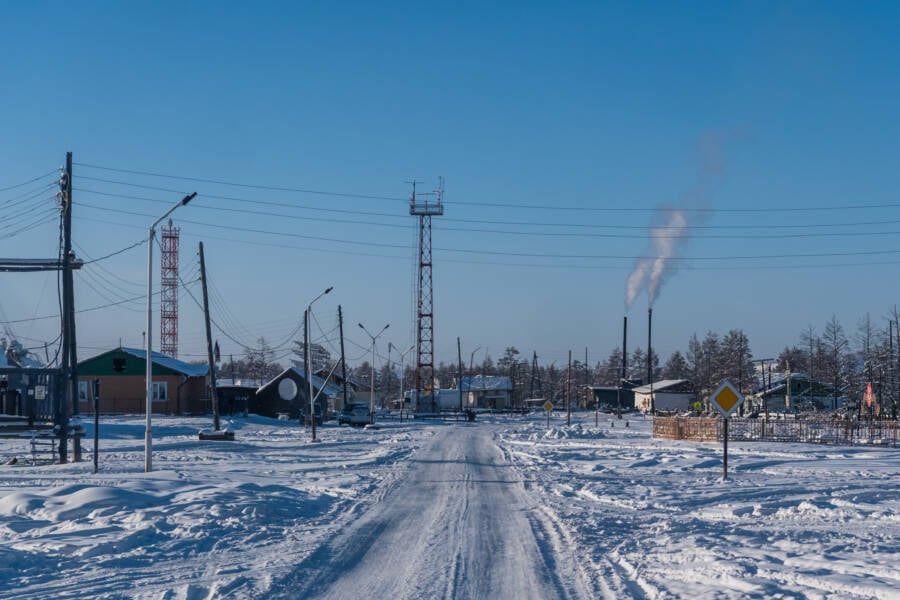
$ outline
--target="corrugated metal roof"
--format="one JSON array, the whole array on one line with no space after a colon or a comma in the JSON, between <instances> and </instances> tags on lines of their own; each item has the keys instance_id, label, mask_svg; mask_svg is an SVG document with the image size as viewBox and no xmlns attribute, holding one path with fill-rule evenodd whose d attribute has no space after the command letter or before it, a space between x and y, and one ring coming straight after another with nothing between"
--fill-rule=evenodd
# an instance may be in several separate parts
<instances>
[{"instance_id":1,"label":"corrugated metal roof","mask_svg":"<svg viewBox=\"0 0 900 600\"><path fill-rule=\"evenodd\" d=\"M208 372L208 365L204 364L190 364L157 352L152 352L151 357L153 363L176 371L190 377L206 376ZM146 351L142 349L128 348L122 346L121 351L141 359L146 360Z\"/></svg>"},{"instance_id":2,"label":"corrugated metal roof","mask_svg":"<svg viewBox=\"0 0 900 600\"><path fill-rule=\"evenodd\" d=\"M478 375L474 376L463 376L460 380L460 386L464 392L470 391L493 390L491 391L501 390L512 391L512 384L510 378L505 376L487 376Z\"/></svg>"},{"instance_id":3,"label":"corrugated metal roof","mask_svg":"<svg viewBox=\"0 0 900 600\"><path fill-rule=\"evenodd\" d=\"M662 380L646 385L634 388L632 391L639 394L647 394L651 393L651 387L653 393L666 391L666 389L679 385L688 381L685 379L674 379L672 380Z\"/></svg>"}]
</instances>

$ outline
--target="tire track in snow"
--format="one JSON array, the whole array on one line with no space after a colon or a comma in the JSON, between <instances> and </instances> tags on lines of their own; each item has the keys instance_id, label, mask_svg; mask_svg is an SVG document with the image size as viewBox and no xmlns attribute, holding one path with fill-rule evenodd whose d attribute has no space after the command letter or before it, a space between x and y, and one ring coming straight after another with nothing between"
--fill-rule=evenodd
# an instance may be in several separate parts
<instances>
[{"instance_id":1,"label":"tire track in snow","mask_svg":"<svg viewBox=\"0 0 900 600\"><path fill-rule=\"evenodd\" d=\"M544 519L532 518L536 503L525 489L521 478L492 439L492 429L482 426L459 426L440 429L431 446L420 450L412 459L407 477L385 493L384 501L373 505L356 520L300 563L293 573L272 587L270 597L339 598L364 597L400 599L407 598L507 598L544 600L548 598L592 598L575 566L569 540Z\"/></svg>"}]
</instances>

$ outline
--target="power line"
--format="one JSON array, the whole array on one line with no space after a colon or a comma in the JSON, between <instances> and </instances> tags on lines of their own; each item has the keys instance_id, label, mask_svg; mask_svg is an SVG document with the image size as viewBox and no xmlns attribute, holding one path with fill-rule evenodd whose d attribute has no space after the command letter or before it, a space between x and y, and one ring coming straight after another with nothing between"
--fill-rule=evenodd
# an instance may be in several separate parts
<instances>
[{"instance_id":1,"label":"power line","mask_svg":"<svg viewBox=\"0 0 900 600\"><path fill-rule=\"evenodd\" d=\"M696 256L672 257L667 260L679 262L738 260L824 257L899 254L900 250L873 250L871 251L777 254L718 256ZM244 227L221 225L185 219L181 219L180 222L226 230L293 238L370 247L406 249L408 245L395 244L379 242L368 242L284 232L280 232ZM567 254L513 252L490 250L435 247L432 249L441 252L502 256L513 256L529 258L557 258L603 260L637 260L649 257L637 255ZM150 216L132 211L106 208L101 210L144 217ZM101 209L95 206L82 204L91 208Z\"/></svg>"},{"instance_id":2,"label":"power line","mask_svg":"<svg viewBox=\"0 0 900 600\"><path fill-rule=\"evenodd\" d=\"M557 211L595 212L604 213L680 212L701 214L728 213L748 214L759 213L811 212L830 211L900 208L900 203L884 203L797 207L780 206L776 207L732 208L657 206L659 207L613 207L549 205L500 202L462 201L453 201L454 205ZM263 184L247 184L215 179L172 175L155 172L107 167L82 163L77 163L81 166L108 171L185 181L197 182L250 189L317 194L333 196L400 201L407 201L407 198L401 198L369 194L356 194ZM139 185L87 177L81 178L142 187Z\"/></svg>"},{"instance_id":3,"label":"power line","mask_svg":"<svg viewBox=\"0 0 900 600\"><path fill-rule=\"evenodd\" d=\"M57 168L52 170L39 176L37 176L20 183L0 188L0 192L3 192L25 186L31 183L38 181L47 177L51 175L56 175L60 172Z\"/></svg>"},{"instance_id":4,"label":"power line","mask_svg":"<svg viewBox=\"0 0 900 600\"><path fill-rule=\"evenodd\" d=\"M142 296L137 296L120 301L91 307L75 311L76 314L91 312L114 306L116 306L144 298L146 298L146 294ZM59 318L58 314L53 315L46 315L24 319L0 321L0 324L13 324ZM154 296L158 296L160 292L153 292Z\"/></svg>"},{"instance_id":5,"label":"power line","mask_svg":"<svg viewBox=\"0 0 900 600\"><path fill-rule=\"evenodd\" d=\"M572 269L594 271L616 271L631 270L632 266L630 262L626 265L599 265L595 264L547 263L469 260L449 258L442 258L441 262L457 264L504 267L564 269ZM801 264L787 265L783 264L746 266L733 265L720 267L697 267L689 264L679 265L680 269L692 271L739 271L764 270L855 267L892 265L900 264L895 261L875 261L869 262ZM407 256L322 248L284 244L255 240L243 240L232 237L227 237L204 235L203 239L211 239L234 243L285 249L318 252L328 254L342 254L370 258L378 258L392 260L409 260ZM143 228L135 225L100 219L91 219L94 221L122 227ZM188 237L200 238L199 235L187 233ZM682 262L690 262L692 258L682 258ZM626 257L622 260L633 261L632 257ZM760 256L756 259L763 260L766 256ZM728 258L718 257L720 261ZM79 221L83 217L74 217Z\"/></svg>"},{"instance_id":6,"label":"power line","mask_svg":"<svg viewBox=\"0 0 900 600\"><path fill-rule=\"evenodd\" d=\"M827 237L855 237L861 234L857 231L809 233L808 229L843 227L865 227L900 224L900 219L891 220L827 223L809 223L801 225L771 224L749 225L745 224L699 225L687 225L676 227L616 224L559 223L448 218L444 221L484 225L488 224L545 228L552 227L609 230L619 231L623 229L642 232L637 234L529 231L467 227L440 227L439 232L456 232L535 237L554 237L616 239L644 239L647 233L652 231L655 237L668 238L681 238L685 231L705 231L724 230L728 233L708 235L691 234L692 239L781 239ZM201 203L196 207L200 209L246 215L268 216L295 220L408 229L408 223L385 223L361 220L315 217L294 215L281 212L256 211L247 209L205 205ZM406 216L375 212L335 209L325 209L278 202L271 202L229 197L218 197L234 201L247 202L296 209L302 209L358 216L374 216L407 220ZM86 193L165 204L171 203L166 200L81 189L81 193ZM788 230L792 233L776 234L737 234L734 230L757 230ZM900 235L900 231L865 231L866 236ZM98 206L82 202L83 206L100 210ZM672 233L662 233L668 230Z\"/></svg>"},{"instance_id":7,"label":"power line","mask_svg":"<svg viewBox=\"0 0 900 600\"><path fill-rule=\"evenodd\" d=\"M142 245L147 242L147 239L142 239L138 241L125 247L111 253L105 255L98 258L92 259L83 263L85 265L96 263L118 255L123 253L136 247Z\"/></svg>"},{"instance_id":8,"label":"power line","mask_svg":"<svg viewBox=\"0 0 900 600\"><path fill-rule=\"evenodd\" d=\"M170 176L154 173L101 167L79 163L79 166L106 170L110 171L188 181L205 183L249 189L298 193L336 197L379 200L398 201L406 202L407 198L402 198L379 195L341 192L282 186L247 184L210 179L176 176ZM104 181L108 183L117 183L123 185L132 185L136 187L149 187L118 181L114 181L91 177L81 176L82 179L97 181Z\"/></svg>"}]
</instances>

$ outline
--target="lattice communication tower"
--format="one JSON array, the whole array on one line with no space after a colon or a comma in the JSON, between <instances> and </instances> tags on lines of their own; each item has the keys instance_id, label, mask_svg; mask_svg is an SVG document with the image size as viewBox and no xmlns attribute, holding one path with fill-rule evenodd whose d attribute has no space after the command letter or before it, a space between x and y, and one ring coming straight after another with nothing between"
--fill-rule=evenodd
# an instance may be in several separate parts
<instances>
[{"instance_id":1,"label":"lattice communication tower","mask_svg":"<svg viewBox=\"0 0 900 600\"><path fill-rule=\"evenodd\" d=\"M174 227L170 218L168 224L161 229L161 287L160 310L160 350L162 354L176 358L178 353L178 283L179 279L178 266L178 256L180 232L180 228Z\"/></svg>"},{"instance_id":2,"label":"lattice communication tower","mask_svg":"<svg viewBox=\"0 0 900 600\"><path fill-rule=\"evenodd\" d=\"M432 193L416 195L415 182L412 182L413 188L410 198L410 214L419 218L418 238L417 319L417 363L415 383L417 394L417 410L421 412L427 410L434 412L436 408L434 389L434 317L432 277L432 216L439 216L443 214L442 196L443 192L443 179L439 178L438 189Z\"/></svg>"}]
</instances>

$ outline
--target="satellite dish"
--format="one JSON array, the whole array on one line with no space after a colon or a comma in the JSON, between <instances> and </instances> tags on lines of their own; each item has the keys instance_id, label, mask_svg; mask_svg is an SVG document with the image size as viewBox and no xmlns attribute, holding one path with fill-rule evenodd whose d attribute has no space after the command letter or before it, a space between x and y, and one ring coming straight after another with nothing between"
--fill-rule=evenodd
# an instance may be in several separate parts
<instances>
[{"instance_id":1,"label":"satellite dish","mask_svg":"<svg viewBox=\"0 0 900 600\"><path fill-rule=\"evenodd\" d=\"M279 397L286 401L290 401L296 398L298 390L296 383L291 378L285 378L279 383L278 388Z\"/></svg>"}]
</instances>

